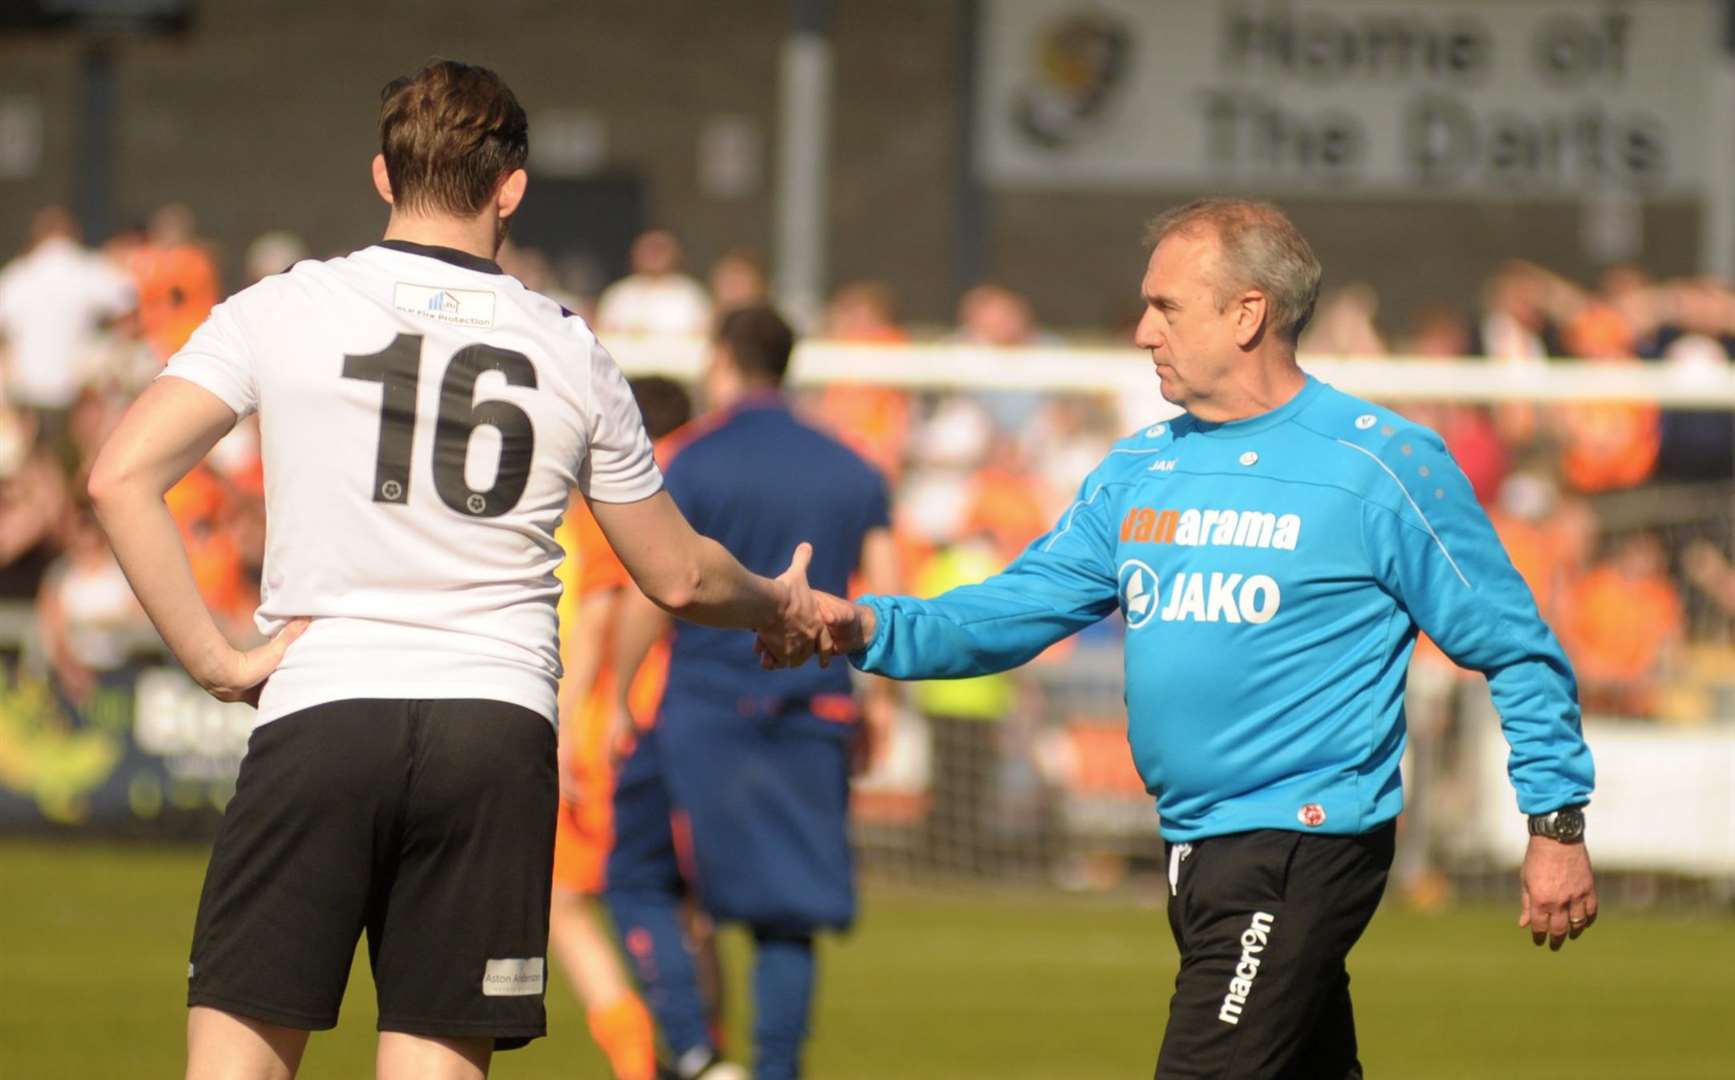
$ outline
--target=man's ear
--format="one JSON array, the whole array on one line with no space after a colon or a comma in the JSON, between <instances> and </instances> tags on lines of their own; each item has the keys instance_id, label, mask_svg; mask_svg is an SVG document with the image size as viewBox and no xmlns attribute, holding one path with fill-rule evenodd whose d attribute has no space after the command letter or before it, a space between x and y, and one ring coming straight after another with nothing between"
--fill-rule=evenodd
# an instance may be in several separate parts
<instances>
[{"instance_id":1,"label":"man's ear","mask_svg":"<svg viewBox=\"0 0 1735 1080\"><path fill-rule=\"evenodd\" d=\"M501 184L496 197L498 214L501 219L509 218L519 208L527 188L528 179L527 172L523 169L516 169L507 176Z\"/></svg>"},{"instance_id":2,"label":"man's ear","mask_svg":"<svg viewBox=\"0 0 1735 1080\"><path fill-rule=\"evenodd\" d=\"M1256 342L1264 330L1269 313L1268 299L1263 293L1256 290L1250 290L1243 293L1235 302L1235 333L1237 346L1247 348Z\"/></svg>"},{"instance_id":3,"label":"man's ear","mask_svg":"<svg viewBox=\"0 0 1735 1080\"><path fill-rule=\"evenodd\" d=\"M383 154L376 154L372 161L372 175L377 194L389 205L395 205L390 179Z\"/></svg>"},{"instance_id":4,"label":"man's ear","mask_svg":"<svg viewBox=\"0 0 1735 1080\"><path fill-rule=\"evenodd\" d=\"M721 342L713 341L706 350L705 357L705 376L711 376L718 373L730 374L736 370L734 359L727 346Z\"/></svg>"}]
</instances>

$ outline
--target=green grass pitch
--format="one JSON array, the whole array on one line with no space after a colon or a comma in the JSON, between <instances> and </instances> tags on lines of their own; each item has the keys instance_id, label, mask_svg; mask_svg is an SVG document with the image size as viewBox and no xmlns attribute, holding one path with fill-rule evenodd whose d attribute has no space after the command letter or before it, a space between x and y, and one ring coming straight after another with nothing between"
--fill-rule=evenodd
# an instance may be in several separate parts
<instances>
[{"instance_id":1,"label":"green grass pitch","mask_svg":"<svg viewBox=\"0 0 1735 1080\"><path fill-rule=\"evenodd\" d=\"M963 890L869 887L858 932L826 944L808 1073L819 1080L907 1078L1082 1078L1150 1076L1175 962L1159 897L1092 899ZM1607 913L1590 935L1556 955L1533 948L1503 906L1420 916L1393 907L1381 912L1351 960L1364 1060L1370 1077L1416 1080L1473 1078L1719 1080L1735 1077L1735 916ZM0 1076L13 1080L180 1075L186 947L205 858L202 850L66 846L0 842ZM557 975L549 991L550 1037L497 1058L493 1075L504 1078L604 1077L571 993ZM365 963L358 963L338 1030L314 1035L301 1075L310 1079L370 1076L374 1013ZM726 937L736 1044L744 1040L746 947L739 936Z\"/></svg>"}]
</instances>

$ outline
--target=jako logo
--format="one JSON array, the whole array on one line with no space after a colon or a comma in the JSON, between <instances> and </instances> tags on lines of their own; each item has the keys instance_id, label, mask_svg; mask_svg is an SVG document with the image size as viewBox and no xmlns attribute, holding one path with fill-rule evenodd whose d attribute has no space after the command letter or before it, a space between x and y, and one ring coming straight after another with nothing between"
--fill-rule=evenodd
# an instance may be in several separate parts
<instances>
[{"instance_id":1,"label":"jako logo","mask_svg":"<svg viewBox=\"0 0 1735 1080\"><path fill-rule=\"evenodd\" d=\"M461 305L458 299L448 292L440 291L431 296L427 303L427 310L448 314L456 314L461 310Z\"/></svg>"},{"instance_id":2,"label":"jako logo","mask_svg":"<svg viewBox=\"0 0 1735 1080\"><path fill-rule=\"evenodd\" d=\"M1118 574L1121 605L1128 630L1137 630L1156 617L1165 622L1247 623L1260 626L1276 616L1281 604L1281 590L1274 579L1264 574L1181 572L1171 577L1165 599L1158 575L1145 563L1137 559L1124 561Z\"/></svg>"},{"instance_id":3,"label":"jako logo","mask_svg":"<svg viewBox=\"0 0 1735 1080\"><path fill-rule=\"evenodd\" d=\"M1249 927L1241 934L1242 953L1219 1012L1219 1021L1237 1026L1261 964L1261 955L1266 949L1274 923L1274 916L1263 911L1253 914Z\"/></svg>"},{"instance_id":4,"label":"jako logo","mask_svg":"<svg viewBox=\"0 0 1735 1080\"><path fill-rule=\"evenodd\" d=\"M1122 523L1120 537L1122 542L1173 544L1180 546L1227 546L1295 550L1303 520L1296 514L1279 515L1266 512L1207 509L1161 510L1144 507L1135 507L1129 510Z\"/></svg>"},{"instance_id":5,"label":"jako logo","mask_svg":"<svg viewBox=\"0 0 1735 1080\"><path fill-rule=\"evenodd\" d=\"M1124 617L1128 630L1136 629L1148 622L1157 612L1158 578L1148 565L1138 560L1128 560L1120 569L1120 590Z\"/></svg>"}]
</instances>

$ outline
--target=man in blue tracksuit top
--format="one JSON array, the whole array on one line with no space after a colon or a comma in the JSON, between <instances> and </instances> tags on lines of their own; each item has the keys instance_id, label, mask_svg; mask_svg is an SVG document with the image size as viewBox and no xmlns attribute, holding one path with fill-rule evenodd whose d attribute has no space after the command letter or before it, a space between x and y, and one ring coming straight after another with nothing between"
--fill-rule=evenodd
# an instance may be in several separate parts
<instances>
[{"instance_id":1,"label":"man in blue tracksuit top","mask_svg":"<svg viewBox=\"0 0 1735 1080\"><path fill-rule=\"evenodd\" d=\"M1455 464L1434 432L1313 380L1296 365L1293 348L1317 297L1320 265L1293 225L1274 206L1204 199L1157 219L1136 343L1150 350L1165 398L1187 411L1117 443L1052 530L998 577L927 600L872 595L856 605L824 600L837 644L860 669L907 680L967 676L1010 668L1118 608L1124 618L1129 747L1159 811L1169 859L1170 923L1182 960L1156 1073L1165 1077L1360 1077L1345 959L1378 904L1392 856L1394 820L1400 811L1405 670L1419 629L1462 666L1485 672L1502 719L1520 811L1531 815L1521 924L1557 948L1595 920L1597 898L1581 830L1594 779L1568 663Z\"/></svg>"},{"instance_id":2,"label":"man in blue tracksuit top","mask_svg":"<svg viewBox=\"0 0 1735 1080\"><path fill-rule=\"evenodd\" d=\"M863 722L847 665L762 671L750 635L685 624L674 627L667 685L654 729L644 734L622 767L614 800L617 839L608 864L605 894L681 1078L732 1076L733 1065L718 1068L693 969L676 925L683 876L676 855L685 853L697 902L716 921L743 924L754 934L754 1076L759 1080L792 1080L799 1075L816 981L814 935L851 926L856 904L848 826L850 760ZM667 490L697 531L721 544L746 565L783 564L802 541L813 545L808 574L815 587L843 592L855 571L890 587L886 563L892 552L886 484L878 472L839 442L796 419L780 391L795 339L785 321L768 306L733 309L719 321L704 380L713 414L699 424L664 473ZM621 693L668 619L641 596L624 600L613 654Z\"/></svg>"}]
</instances>

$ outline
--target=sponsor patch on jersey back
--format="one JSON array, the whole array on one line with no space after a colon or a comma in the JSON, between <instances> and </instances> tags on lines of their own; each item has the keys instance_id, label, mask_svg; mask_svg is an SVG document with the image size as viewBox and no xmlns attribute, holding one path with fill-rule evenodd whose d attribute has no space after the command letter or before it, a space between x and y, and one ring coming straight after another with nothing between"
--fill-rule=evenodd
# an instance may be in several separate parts
<instances>
[{"instance_id":1,"label":"sponsor patch on jersey back","mask_svg":"<svg viewBox=\"0 0 1735 1080\"><path fill-rule=\"evenodd\" d=\"M394 307L399 311L469 328L492 328L495 324L495 295L492 291L445 288L397 282L394 291Z\"/></svg>"}]
</instances>

